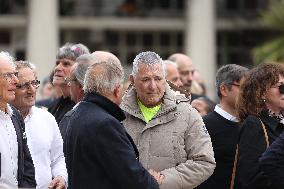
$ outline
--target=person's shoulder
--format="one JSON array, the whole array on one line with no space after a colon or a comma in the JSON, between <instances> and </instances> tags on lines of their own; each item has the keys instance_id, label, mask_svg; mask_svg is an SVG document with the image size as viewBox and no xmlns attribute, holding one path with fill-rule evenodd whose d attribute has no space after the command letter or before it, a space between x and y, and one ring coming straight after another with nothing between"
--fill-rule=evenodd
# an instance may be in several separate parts
<instances>
[{"instance_id":1,"label":"person's shoulder","mask_svg":"<svg viewBox=\"0 0 284 189\"><path fill-rule=\"evenodd\" d=\"M209 122L209 123L213 121L215 122L216 121L221 120L219 119L223 117L221 116L217 113L214 111L209 113L208 114L203 117L202 117L204 121L205 122Z\"/></svg>"},{"instance_id":2,"label":"person's shoulder","mask_svg":"<svg viewBox=\"0 0 284 189\"><path fill-rule=\"evenodd\" d=\"M35 107L37 106L33 106L32 109L32 110L35 115L36 116L42 118L42 121L46 121L48 120L53 122L54 120L56 123L55 118L50 112L49 113L46 109Z\"/></svg>"},{"instance_id":3,"label":"person's shoulder","mask_svg":"<svg viewBox=\"0 0 284 189\"><path fill-rule=\"evenodd\" d=\"M254 115L248 115L244 121L242 122L242 126L249 125L255 125L255 124L259 125L260 123L260 118Z\"/></svg>"}]
</instances>

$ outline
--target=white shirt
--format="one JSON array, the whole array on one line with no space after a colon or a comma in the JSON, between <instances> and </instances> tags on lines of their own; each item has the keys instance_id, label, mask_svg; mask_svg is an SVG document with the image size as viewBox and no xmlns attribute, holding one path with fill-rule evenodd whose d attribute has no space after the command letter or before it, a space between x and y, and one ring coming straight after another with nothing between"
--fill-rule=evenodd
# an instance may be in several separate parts
<instances>
[{"instance_id":1,"label":"white shirt","mask_svg":"<svg viewBox=\"0 0 284 189\"><path fill-rule=\"evenodd\" d=\"M13 112L11 108L8 104L7 106L7 110L8 114L0 110L0 139L1 167L0 188L17 188L18 186L17 176L18 164L18 145L16 132L11 118Z\"/></svg>"},{"instance_id":2,"label":"white shirt","mask_svg":"<svg viewBox=\"0 0 284 189\"><path fill-rule=\"evenodd\" d=\"M239 122L237 118L234 116L230 114L224 110L220 107L220 104L217 104L215 107L214 111L216 112L226 119L234 122Z\"/></svg>"},{"instance_id":3,"label":"white shirt","mask_svg":"<svg viewBox=\"0 0 284 189\"><path fill-rule=\"evenodd\" d=\"M35 177L37 184L37 189L47 189L49 184L55 176L63 176L67 184L67 173L64 154L63 153L63 141L56 121L53 115L47 111L33 106L30 111L28 116L25 119L26 130L27 140L28 145L35 167Z\"/></svg>"}]
</instances>

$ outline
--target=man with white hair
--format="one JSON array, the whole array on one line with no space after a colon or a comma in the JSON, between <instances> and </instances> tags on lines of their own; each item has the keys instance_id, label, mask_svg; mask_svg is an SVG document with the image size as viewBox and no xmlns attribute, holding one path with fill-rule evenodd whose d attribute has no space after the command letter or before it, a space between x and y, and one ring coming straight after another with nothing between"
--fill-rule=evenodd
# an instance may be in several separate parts
<instances>
[{"instance_id":1,"label":"man with white hair","mask_svg":"<svg viewBox=\"0 0 284 189\"><path fill-rule=\"evenodd\" d=\"M34 65L26 61L16 61L15 65L18 72L18 78L19 82L16 86L15 99L10 103L19 110L24 120L26 127L26 131L27 141L35 167L35 177L37 185L36 189L45 189L49 187L51 188L64 189L67 182L67 173L63 151L63 142L54 116L47 111L40 108L34 107L37 89L40 83L37 79L37 77Z\"/></svg>"},{"instance_id":2,"label":"man with white hair","mask_svg":"<svg viewBox=\"0 0 284 189\"><path fill-rule=\"evenodd\" d=\"M214 154L211 141L201 117L196 110L189 105L189 100L184 95L180 95L171 90L165 79L165 65L161 58L155 52L142 52L136 56L133 62L133 69L130 78L132 86L124 96L121 107L125 112L127 118L122 122L137 146L140 154L140 161L146 169L152 169L161 173L164 177L160 184L160 189L180 189L184 188L191 189L197 186L207 179L213 173L215 166Z\"/></svg>"},{"instance_id":3,"label":"man with white hair","mask_svg":"<svg viewBox=\"0 0 284 189\"><path fill-rule=\"evenodd\" d=\"M96 63L89 67L85 76L84 87L85 96L82 102L74 109L74 113L70 119L70 134L66 137L67 151L67 165L69 168L69 184L70 188L77 188L86 189L90 188L111 189L123 189L127 188L146 189L159 189L158 184L152 176L141 165L138 160L139 156L135 145L120 122L125 118L123 111L117 106L121 103L123 75L124 77L123 69L119 63L108 60L109 61ZM158 181L160 176L158 175Z\"/></svg>"},{"instance_id":4,"label":"man with white hair","mask_svg":"<svg viewBox=\"0 0 284 189\"><path fill-rule=\"evenodd\" d=\"M177 66L175 62L168 60L164 60L165 67L166 71L166 80L170 81L172 83L178 87L184 86L183 85L181 81L180 74L179 74Z\"/></svg>"},{"instance_id":5,"label":"man with white hair","mask_svg":"<svg viewBox=\"0 0 284 189\"><path fill-rule=\"evenodd\" d=\"M25 128L24 123L18 111L14 108L8 104L15 99L15 94L16 86L19 82L18 77L18 73L15 69L12 57L6 52L0 52L0 188L11 188L24 187L26 188L35 187L34 168L33 163L28 149L24 130Z\"/></svg>"}]
</instances>

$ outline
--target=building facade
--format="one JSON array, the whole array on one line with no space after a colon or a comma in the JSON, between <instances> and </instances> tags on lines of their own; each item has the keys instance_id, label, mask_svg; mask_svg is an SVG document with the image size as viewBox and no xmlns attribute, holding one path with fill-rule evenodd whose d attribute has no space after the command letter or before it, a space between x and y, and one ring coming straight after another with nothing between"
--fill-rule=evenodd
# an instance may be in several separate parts
<instances>
[{"instance_id":1,"label":"building facade","mask_svg":"<svg viewBox=\"0 0 284 189\"><path fill-rule=\"evenodd\" d=\"M177 52L185 53L192 57L193 62L204 77L210 98L215 96L214 81L216 69L223 64L233 63L248 66L252 65L251 48L273 37L276 33L264 27L258 20L260 12L268 6L268 0L149 0L50 0L0 0L0 50L10 51L17 59L27 59L37 65L40 79L48 75L48 70L52 70L55 63L55 54L58 47L66 42L82 43L88 46L91 51L104 50L112 52L120 58L128 74L133 60L136 54L142 51L150 50L159 53L164 60L171 54Z\"/></svg>"}]
</instances>

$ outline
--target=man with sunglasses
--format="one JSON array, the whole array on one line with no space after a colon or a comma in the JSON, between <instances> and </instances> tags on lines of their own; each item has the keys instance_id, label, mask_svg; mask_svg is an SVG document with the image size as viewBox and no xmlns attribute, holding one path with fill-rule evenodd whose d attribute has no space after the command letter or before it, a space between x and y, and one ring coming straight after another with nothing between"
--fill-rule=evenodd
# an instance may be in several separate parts
<instances>
[{"instance_id":1,"label":"man with sunglasses","mask_svg":"<svg viewBox=\"0 0 284 189\"><path fill-rule=\"evenodd\" d=\"M37 79L34 65L28 62L20 61L14 63L19 74L18 79L19 81L16 85L15 96L17 97L10 103L19 110L24 120L26 127L27 142L35 165L35 177L38 189L45 189L49 187L62 189L66 187L67 179L67 173L63 151L63 141L57 124L54 116L45 110L35 107L36 91L40 84L40 83Z\"/></svg>"},{"instance_id":2,"label":"man with sunglasses","mask_svg":"<svg viewBox=\"0 0 284 189\"><path fill-rule=\"evenodd\" d=\"M15 94L16 86L18 83L18 73L15 69L13 58L6 52L0 52L0 188L13 188L24 187L26 188L35 187L34 170L33 162L28 149L26 141L25 133L24 128L25 129L23 121L18 111L14 108L8 104L15 99Z\"/></svg>"}]
</instances>

